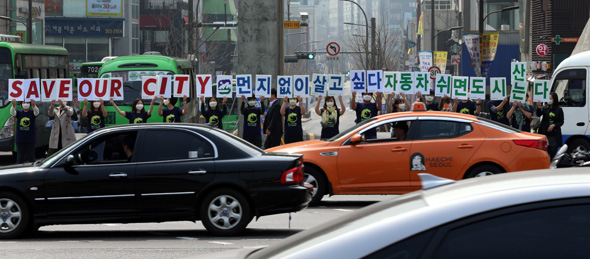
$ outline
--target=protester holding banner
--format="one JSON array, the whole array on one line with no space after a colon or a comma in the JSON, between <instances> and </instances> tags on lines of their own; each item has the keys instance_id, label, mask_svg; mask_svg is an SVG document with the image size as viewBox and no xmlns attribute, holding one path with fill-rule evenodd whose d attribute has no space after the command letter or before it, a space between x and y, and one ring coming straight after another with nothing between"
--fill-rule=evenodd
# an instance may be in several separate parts
<instances>
[{"instance_id":1,"label":"protester holding banner","mask_svg":"<svg viewBox=\"0 0 590 259\"><path fill-rule=\"evenodd\" d=\"M511 125L515 128L525 132L531 132L531 126L530 128L531 120L533 113L533 108L529 105L528 100L526 102L516 101L512 104L507 114L507 119L511 121ZM528 98L528 93L527 96Z\"/></svg>"},{"instance_id":2,"label":"protester holding banner","mask_svg":"<svg viewBox=\"0 0 590 259\"><path fill-rule=\"evenodd\" d=\"M187 101L187 97L185 94L183 97L183 108L173 106L176 98L168 98L160 97L160 103L158 107L158 114L163 117L163 123L181 123L181 116L186 114L188 109L186 99ZM163 104L166 108L161 108Z\"/></svg>"},{"instance_id":3,"label":"protester holding banner","mask_svg":"<svg viewBox=\"0 0 590 259\"><path fill-rule=\"evenodd\" d=\"M263 131L267 137L265 141L264 148L266 149L277 146L281 145L281 136L283 135L282 118L280 111L280 106L277 97L277 92L276 88L272 88L269 100L269 107L264 119Z\"/></svg>"},{"instance_id":4,"label":"protester holding banner","mask_svg":"<svg viewBox=\"0 0 590 259\"><path fill-rule=\"evenodd\" d=\"M464 114L479 115L481 110L481 106L482 100L478 98L476 102L474 102L468 99L461 100L460 102L456 96L455 98L455 103L453 106L452 111Z\"/></svg>"},{"instance_id":5,"label":"protester holding banner","mask_svg":"<svg viewBox=\"0 0 590 259\"><path fill-rule=\"evenodd\" d=\"M92 101L92 108L88 111L88 100L84 100L84 106L82 112L82 118L88 118L87 127L87 132L90 133L95 130L101 128L105 127L105 119L107 116L107 112L105 108L103 100L97 101Z\"/></svg>"},{"instance_id":6,"label":"protester holding banner","mask_svg":"<svg viewBox=\"0 0 590 259\"><path fill-rule=\"evenodd\" d=\"M508 97L506 97L502 100L490 100L488 103L488 108L490 112L490 119L506 125L510 125L510 116L508 116L508 112L514 107L510 107L509 103L508 102Z\"/></svg>"},{"instance_id":7,"label":"protester holding banner","mask_svg":"<svg viewBox=\"0 0 590 259\"><path fill-rule=\"evenodd\" d=\"M10 115L16 118L15 142L17 149L17 164L28 162L35 162L35 156L36 132L35 121L39 113L39 110L34 99L29 102L22 102L22 110L16 110L16 100L13 98L10 110Z\"/></svg>"},{"instance_id":8,"label":"protester holding banner","mask_svg":"<svg viewBox=\"0 0 590 259\"><path fill-rule=\"evenodd\" d=\"M260 96L260 103L261 105L258 109L256 106L256 99L254 96L248 97L247 103L245 100L245 95L242 95L241 113L242 113L244 117L243 122L243 129L242 133L243 139L252 144L260 148L262 143L260 121L260 117L264 112L264 96Z\"/></svg>"},{"instance_id":9,"label":"protester holding banner","mask_svg":"<svg viewBox=\"0 0 590 259\"><path fill-rule=\"evenodd\" d=\"M154 97L151 102L149 110L146 112L144 108L144 105L142 100L138 98L133 102L132 110L131 112L127 111L121 111L112 98L110 100L111 103L116 110L120 115L124 116L128 119L130 124L147 123L148 118L150 117L153 110L155 100L157 100L157 97Z\"/></svg>"},{"instance_id":10,"label":"protester holding banner","mask_svg":"<svg viewBox=\"0 0 590 259\"><path fill-rule=\"evenodd\" d=\"M540 101L537 104L537 109L536 113L538 117L542 116L541 123L539 127L539 134L543 134L547 136L548 142L548 153L552 159L556 152L558 147L562 145L562 140L561 127L564 122L564 114L562 109L558 103L558 97L555 92L551 92L549 102L547 102L547 106L543 107Z\"/></svg>"},{"instance_id":11,"label":"protester holding banner","mask_svg":"<svg viewBox=\"0 0 590 259\"><path fill-rule=\"evenodd\" d=\"M451 98L446 94L441 98L439 106L439 110L442 111L448 112L452 111L452 109Z\"/></svg>"},{"instance_id":12,"label":"protester holding banner","mask_svg":"<svg viewBox=\"0 0 590 259\"><path fill-rule=\"evenodd\" d=\"M339 134L339 128L340 116L344 114L346 109L341 95L338 98L342 109L339 109L335 101L333 96L326 96L325 98L324 105L322 109L319 108L322 96L320 95L317 102L316 101L315 111L317 115L321 116L321 123L322 129L320 139L328 139L338 134Z\"/></svg>"},{"instance_id":13,"label":"protester holding banner","mask_svg":"<svg viewBox=\"0 0 590 259\"><path fill-rule=\"evenodd\" d=\"M284 143L287 144L296 142L303 141L303 132L301 119L303 114L307 113L305 107L301 99L298 95L297 98L293 98L285 97L280 111L281 115L284 116ZM287 103L289 104L287 108ZM299 106L296 104L299 103Z\"/></svg>"},{"instance_id":14,"label":"protester holding banner","mask_svg":"<svg viewBox=\"0 0 590 259\"><path fill-rule=\"evenodd\" d=\"M399 97L394 99L395 93L391 93L389 96L389 100L388 103L390 104L388 108L388 113L402 112L406 110L406 100L404 94L400 94Z\"/></svg>"},{"instance_id":15,"label":"protester holding banner","mask_svg":"<svg viewBox=\"0 0 590 259\"><path fill-rule=\"evenodd\" d=\"M376 91L376 103L371 103L372 97L372 93L362 93L363 97L363 102L359 103L352 101L351 104L351 108L356 111L356 119L355 121L357 124L363 121L378 115L378 107L381 107L381 93ZM365 132L365 139L372 139L376 138L376 127ZM356 100L356 92L352 92L352 100Z\"/></svg>"},{"instance_id":16,"label":"protester holding banner","mask_svg":"<svg viewBox=\"0 0 590 259\"><path fill-rule=\"evenodd\" d=\"M71 122L71 117L74 112L73 108L66 105L68 104L60 99L55 107L56 101L52 99L48 112L48 116L53 118L53 123L50 134L48 155L51 155L62 148L67 146L72 143L76 141L75 131Z\"/></svg>"},{"instance_id":17,"label":"protester holding banner","mask_svg":"<svg viewBox=\"0 0 590 259\"><path fill-rule=\"evenodd\" d=\"M208 108L206 108L204 96L201 96L201 113L205 118L206 122L212 126L220 128L218 129L223 129L223 125L222 118L227 114L227 110L226 106L227 98L223 96L222 103L222 110L218 109L217 105L217 101L215 97L211 97L208 101Z\"/></svg>"},{"instance_id":18,"label":"protester holding banner","mask_svg":"<svg viewBox=\"0 0 590 259\"><path fill-rule=\"evenodd\" d=\"M434 102L434 91L431 91L429 95L424 96L426 106L426 110L429 111L440 111L439 104L438 102Z\"/></svg>"}]
</instances>

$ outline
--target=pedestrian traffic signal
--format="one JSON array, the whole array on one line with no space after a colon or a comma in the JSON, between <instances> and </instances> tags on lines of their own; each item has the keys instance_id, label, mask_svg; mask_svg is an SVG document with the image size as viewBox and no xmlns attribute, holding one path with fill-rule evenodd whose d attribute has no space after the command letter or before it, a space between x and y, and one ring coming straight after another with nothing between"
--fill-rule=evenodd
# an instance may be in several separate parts
<instances>
[{"instance_id":1,"label":"pedestrian traffic signal","mask_svg":"<svg viewBox=\"0 0 590 259\"><path fill-rule=\"evenodd\" d=\"M311 52L299 52L301 53L296 53L297 58L300 59L307 59L311 60L315 58L315 53Z\"/></svg>"}]
</instances>

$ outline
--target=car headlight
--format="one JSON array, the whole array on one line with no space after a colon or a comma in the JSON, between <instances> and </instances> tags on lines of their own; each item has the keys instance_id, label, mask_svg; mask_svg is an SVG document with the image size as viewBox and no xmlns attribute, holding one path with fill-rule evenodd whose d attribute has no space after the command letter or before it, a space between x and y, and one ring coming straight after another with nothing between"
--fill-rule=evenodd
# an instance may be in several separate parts
<instances>
[{"instance_id":1,"label":"car headlight","mask_svg":"<svg viewBox=\"0 0 590 259\"><path fill-rule=\"evenodd\" d=\"M15 118L12 116L10 117L9 117L0 131L0 139L9 138L14 136L14 122Z\"/></svg>"}]
</instances>

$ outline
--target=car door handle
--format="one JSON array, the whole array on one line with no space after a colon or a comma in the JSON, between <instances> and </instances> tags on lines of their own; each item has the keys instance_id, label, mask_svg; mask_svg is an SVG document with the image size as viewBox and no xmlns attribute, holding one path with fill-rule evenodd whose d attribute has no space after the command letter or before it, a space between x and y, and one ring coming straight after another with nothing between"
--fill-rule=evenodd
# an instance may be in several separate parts
<instances>
[{"instance_id":1,"label":"car door handle","mask_svg":"<svg viewBox=\"0 0 590 259\"><path fill-rule=\"evenodd\" d=\"M192 174L196 174L198 175L205 174L208 172L204 170L192 170L187 173Z\"/></svg>"},{"instance_id":2,"label":"car door handle","mask_svg":"<svg viewBox=\"0 0 590 259\"><path fill-rule=\"evenodd\" d=\"M586 124L583 122L579 122L575 125L579 126L583 126Z\"/></svg>"},{"instance_id":3,"label":"car door handle","mask_svg":"<svg viewBox=\"0 0 590 259\"><path fill-rule=\"evenodd\" d=\"M125 173L111 173L109 176L109 177L114 178L123 178L127 177L127 174Z\"/></svg>"},{"instance_id":4,"label":"car door handle","mask_svg":"<svg viewBox=\"0 0 590 259\"><path fill-rule=\"evenodd\" d=\"M463 145L458 146L458 148L465 149L469 148L473 148L473 145L465 144L461 144Z\"/></svg>"},{"instance_id":5,"label":"car door handle","mask_svg":"<svg viewBox=\"0 0 590 259\"><path fill-rule=\"evenodd\" d=\"M398 147L391 150L393 152L403 152L407 151L407 149L402 147Z\"/></svg>"}]
</instances>

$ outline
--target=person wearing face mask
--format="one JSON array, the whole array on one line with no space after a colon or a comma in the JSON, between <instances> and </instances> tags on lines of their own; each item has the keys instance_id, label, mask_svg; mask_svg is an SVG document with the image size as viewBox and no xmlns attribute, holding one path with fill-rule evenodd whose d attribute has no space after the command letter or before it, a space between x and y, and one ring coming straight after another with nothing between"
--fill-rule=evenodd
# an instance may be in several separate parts
<instances>
[{"instance_id":1,"label":"person wearing face mask","mask_svg":"<svg viewBox=\"0 0 590 259\"><path fill-rule=\"evenodd\" d=\"M511 119L509 115L508 115L510 110L515 111L517 107L513 105L509 105L508 101L508 97L506 97L502 100L490 100L488 103L488 108L490 112L490 119L506 125L510 125L510 121ZM531 114L532 116L532 111Z\"/></svg>"},{"instance_id":2,"label":"person wearing face mask","mask_svg":"<svg viewBox=\"0 0 590 259\"><path fill-rule=\"evenodd\" d=\"M260 97L260 106L258 109L256 106L256 99L254 96L248 97L247 103L244 95L241 96L242 101L241 108L241 112L244 117L243 120L243 128L242 135L243 139L252 144L258 147L261 147L262 143L260 122L260 118L264 111L264 96Z\"/></svg>"},{"instance_id":3,"label":"person wearing face mask","mask_svg":"<svg viewBox=\"0 0 590 259\"><path fill-rule=\"evenodd\" d=\"M406 100L403 93L399 95L400 97L394 99L395 93L393 93L389 95L389 103L388 112L390 113L401 112L406 111Z\"/></svg>"},{"instance_id":4,"label":"person wearing face mask","mask_svg":"<svg viewBox=\"0 0 590 259\"><path fill-rule=\"evenodd\" d=\"M186 114L187 108L187 97L185 94L183 97L183 108L175 107L173 103L170 98L160 97L160 103L158 107L158 114L163 117L163 123L181 123L181 116ZM165 108L161 108L164 104Z\"/></svg>"},{"instance_id":5,"label":"person wearing face mask","mask_svg":"<svg viewBox=\"0 0 590 259\"><path fill-rule=\"evenodd\" d=\"M556 153L558 147L562 145L562 140L561 127L564 123L564 114L562 109L558 103L558 97L555 92L551 92L549 102L547 102L547 106L543 107L540 101L537 104L537 110L536 112L537 116L543 116L539 128L539 134L543 134L546 135L548 142L548 152L551 159Z\"/></svg>"},{"instance_id":6,"label":"person wearing face mask","mask_svg":"<svg viewBox=\"0 0 590 259\"><path fill-rule=\"evenodd\" d=\"M96 101L92 101L92 107L88 111L88 100L84 100L84 106L82 112L82 118L88 118L87 128L87 132L90 133L95 130L101 128L105 127L105 119L107 116L107 112L104 106L104 100Z\"/></svg>"},{"instance_id":7,"label":"person wearing face mask","mask_svg":"<svg viewBox=\"0 0 590 259\"><path fill-rule=\"evenodd\" d=\"M481 110L481 105L482 101L479 97L476 102L474 102L468 99L461 100L460 102L456 96L454 100L456 102L455 103L452 108L452 111L464 114L479 115Z\"/></svg>"},{"instance_id":8,"label":"person wearing face mask","mask_svg":"<svg viewBox=\"0 0 590 259\"><path fill-rule=\"evenodd\" d=\"M445 111L447 112L452 110L451 98L449 96L445 94L441 99L439 106L439 110L441 111Z\"/></svg>"},{"instance_id":9,"label":"person wearing face mask","mask_svg":"<svg viewBox=\"0 0 590 259\"><path fill-rule=\"evenodd\" d=\"M363 103L358 103L351 100L351 108L356 111L356 119L355 121L357 124L365 120L369 119L378 115L378 111L381 106L381 96L380 92L376 92L376 103L371 103L372 97L372 93L363 93ZM372 139L376 138L376 127L365 132L365 139ZM356 92L352 92L352 99L355 100L356 98Z\"/></svg>"},{"instance_id":10,"label":"person wearing face mask","mask_svg":"<svg viewBox=\"0 0 590 259\"><path fill-rule=\"evenodd\" d=\"M297 96L297 98L292 98L284 97L284 101L281 107L280 113L284 118L284 140L285 144L294 143L294 142L303 141L303 132L301 120L302 114L306 113L305 107L301 101L301 97ZM296 106L298 102L300 105ZM287 103L289 103L288 108Z\"/></svg>"},{"instance_id":11,"label":"person wearing face mask","mask_svg":"<svg viewBox=\"0 0 590 259\"><path fill-rule=\"evenodd\" d=\"M429 95L424 96L425 104L427 112L428 111L440 111L439 106L440 106L438 102L434 102L434 93L432 90Z\"/></svg>"},{"instance_id":12,"label":"person wearing face mask","mask_svg":"<svg viewBox=\"0 0 590 259\"><path fill-rule=\"evenodd\" d=\"M532 107L528 104L528 93L527 96L527 101L525 102L516 101L511 104L510 108L506 116L508 121L509 119L512 127L520 130L526 132L531 132L530 123L531 125L531 119L533 115L533 111Z\"/></svg>"},{"instance_id":13,"label":"person wearing face mask","mask_svg":"<svg viewBox=\"0 0 590 259\"><path fill-rule=\"evenodd\" d=\"M223 97L221 106L223 108L219 109L217 101L215 97L211 97L208 102L208 108L206 109L204 96L200 96L201 104L201 114L205 117L206 123L223 130L223 125L222 118L227 114L227 110L226 106L227 98Z\"/></svg>"},{"instance_id":14,"label":"person wearing face mask","mask_svg":"<svg viewBox=\"0 0 590 259\"><path fill-rule=\"evenodd\" d=\"M142 100L138 98L133 102L132 111L130 112L121 111L112 98L111 97L110 102L116 110L121 116L125 116L129 121L130 124L147 123L148 118L150 117L154 106L154 102L158 99L155 96L151 101L149 110L146 112L144 108L144 105Z\"/></svg>"},{"instance_id":15,"label":"person wearing face mask","mask_svg":"<svg viewBox=\"0 0 590 259\"><path fill-rule=\"evenodd\" d=\"M21 102L22 110L16 110L16 100L13 99L10 111L11 116L15 117L15 141L17 149L17 164L28 162L35 162L35 155L36 133L35 120L39 113L39 111L34 99L29 102Z\"/></svg>"},{"instance_id":16,"label":"person wearing face mask","mask_svg":"<svg viewBox=\"0 0 590 259\"><path fill-rule=\"evenodd\" d=\"M48 155L51 155L62 148L67 146L72 143L76 141L75 131L71 122L71 118L74 112L73 108L67 105L67 103L60 100L56 103L56 101L52 99L48 112L48 116L53 118L54 122L52 126L50 135Z\"/></svg>"},{"instance_id":17,"label":"person wearing face mask","mask_svg":"<svg viewBox=\"0 0 590 259\"><path fill-rule=\"evenodd\" d=\"M322 127L320 139L327 139L331 138L339 133L339 126L340 116L345 114L345 107L343 101L342 96L338 97L340 104L341 109L336 105L333 96L326 96L323 109L319 108L322 96L320 95L316 103L315 110L316 114L321 116L321 125Z\"/></svg>"}]
</instances>

